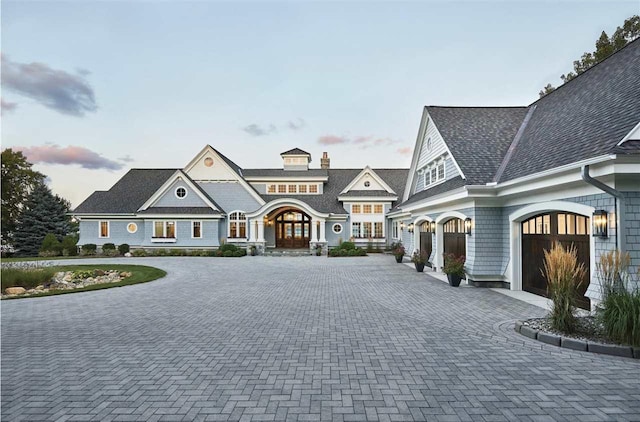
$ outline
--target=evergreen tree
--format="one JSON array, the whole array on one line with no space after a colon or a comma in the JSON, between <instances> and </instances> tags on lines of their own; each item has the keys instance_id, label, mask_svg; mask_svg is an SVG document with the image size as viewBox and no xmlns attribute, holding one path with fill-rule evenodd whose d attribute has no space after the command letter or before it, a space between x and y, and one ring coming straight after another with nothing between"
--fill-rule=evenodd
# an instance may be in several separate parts
<instances>
[{"instance_id":1,"label":"evergreen tree","mask_svg":"<svg viewBox=\"0 0 640 422\"><path fill-rule=\"evenodd\" d=\"M70 219L67 213L70 208L69 202L57 195L54 195L46 185L40 183L31 192L26 201L19 217L13 238L15 250L21 255L36 256L47 234L53 233L59 242L70 231Z\"/></svg>"}]
</instances>

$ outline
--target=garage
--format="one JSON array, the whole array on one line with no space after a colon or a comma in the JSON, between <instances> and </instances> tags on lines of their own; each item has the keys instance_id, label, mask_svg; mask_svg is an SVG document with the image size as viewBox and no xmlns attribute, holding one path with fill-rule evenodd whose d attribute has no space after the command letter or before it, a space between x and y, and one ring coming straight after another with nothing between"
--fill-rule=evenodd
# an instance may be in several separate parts
<instances>
[{"instance_id":1,"label":"garage","mask_svg":"<svg viewBox=\"0 0 640 422\"><path fill-rule=\"evenodd\" d=\"M566 248L575 245L577 252L578 262L583 263L586 273L578 290L578 306L585 309L590 309L590 301L585 295L590 281L590 218L579 214L558 211L536 215L522 222L522 284L523 290L542 296L548 297L546 278L543 273L544 265L544 251L550 249L554 241L558 241Z\"/></svg>"},{"instance_id":2,"label":"garage","mask_svg":"<svg viewBox=\"0 0 640 422\"><path fill-rule=\"evenodd\" d=\"M452 218L444 223L443 228L443 250L445 254L453 253L456 256L466 256L466 236L464 230L464 221L459 218Z\"/></svg>"},{"instance_id":3,"label":"garage","mask_svg":"<svg viewBox=\"0 0 640 422\"><path fill-rule=\"evenodd\" d=\"M420 225L419 233L420 231L419 246L420 252L425 254L430 257L432 253L432 235L429 222L425 222ZM431 266L431 261L427 265Z\"/></svg>"}]
</instances>

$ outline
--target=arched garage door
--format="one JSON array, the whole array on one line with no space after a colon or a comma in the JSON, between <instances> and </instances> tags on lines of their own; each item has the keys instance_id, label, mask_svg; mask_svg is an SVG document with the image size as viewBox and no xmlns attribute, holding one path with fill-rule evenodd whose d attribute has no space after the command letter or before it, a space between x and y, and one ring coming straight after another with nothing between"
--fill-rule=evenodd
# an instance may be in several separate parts
<instances>
[{"instance_id":1,"label":"arched garage door","mask_svg":"<svg viewBox=\"0 0 640 422\"><path fill-rule=\"evenodd\" d=\"M457 218L452 218L444 223L443 228L443 250L445 254L452 253L457 256L462 256L466 255L466 237L464 231L464 220Z\"/></svg>"},{"instance_id":2,"label":"arched garage door","mask_svg":"<svg viewBox=\"0 0 640 422\"><path fill-rule=\"evenodd\" d=\"M522 282L523 290L539 295L547 297L547 281L542 271L544 267L544 250L550 250L554 241L558 241L565 247L576 246L578 261L584 264L586 274L578 291L578 306L585 309L590 309L589 299L584 296L589 284L590 276L589 272L590 264L590 219L584 216L565 212L551 212L532 217L522 223Z\"/></svg>"},{"instance_id":3,"label":"arched garage door","mask_svg":"<svg viewBox=\"0 0 640 422\"><path fill-rule=\"evenodd\" d=\"M425 222L420 225L420 252L425 254L430 258L432 251L432 234L430 228L430 222Z\"/></svg>"}]
</instances>

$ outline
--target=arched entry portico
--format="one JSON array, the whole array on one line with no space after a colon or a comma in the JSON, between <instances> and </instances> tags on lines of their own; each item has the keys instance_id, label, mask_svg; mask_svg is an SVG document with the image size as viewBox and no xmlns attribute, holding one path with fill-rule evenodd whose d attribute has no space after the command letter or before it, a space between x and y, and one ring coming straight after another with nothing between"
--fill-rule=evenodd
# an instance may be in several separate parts
<instances>
[{"instance_id":1,"label":"arched entry portico","mask_svg":"<svg viewBox=\"0 0 640 422\"><path fill-rule=\"evenodd\" d=\"M308 248L311 237L311 216L298 209L291 208L283 210L279 209L274 212L273 219L268 218L268 225L272 220L275 230L275 244L277 248Z\"/></svg>"}]
</instances>

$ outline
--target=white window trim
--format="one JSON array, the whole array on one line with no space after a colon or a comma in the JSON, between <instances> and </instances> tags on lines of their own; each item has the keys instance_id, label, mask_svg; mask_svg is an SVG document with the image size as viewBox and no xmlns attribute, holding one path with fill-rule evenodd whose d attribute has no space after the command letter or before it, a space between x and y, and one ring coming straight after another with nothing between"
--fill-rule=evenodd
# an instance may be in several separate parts
<instances>
[{"instance_id":1,"label":"white window trim","mask_svg":"<svg viewBox=\"0 0 640 422\"><path fill-rule=\"evenodd\" d=\"M135 222L131 222L127 223L127 232L131 234L137 233L138 229L138 224ZM135 230L131 231L129 228L130 225L134 225L135 226Z\"/></svg>"},{"instance_id":2,"label":"white window trim","mask_svg":"<svg viewBox=\"0 0 640 422\"><path fill-rule=\"evenodd\" d=\"M188 195L189 192L188 191L186 187L182 186L177 186L174 191L174 195L177 199L181 200L185 199ZM185 195L182 197L178 196L178 190L181 189L181 188L185 190Z\"/></svg>"},{"instance_id":3,"label":"white window trim","mask_svg":"<svg viewBox=\"0 0 640 422\"><path fill-rule=\"evenodd\" d=\"M194 239L201 239L204 237L203 234L203 224L202 220L192 220L191 223L191 238ZM196 237L192 234L194 234L194 223L199 223L200 225L200 236Z\"/></svg>"},{"instance_id":4,"label":"white window trim","mask_svg":"<svg viewBox=\"0 0 640 422\"><path fill-rule=\"evenodd\" d=\"M228 213L229 217L227 221L227 238L231 241L240 241L244 240L245 242L248 237L249 231L249 227L248 220L246 216L246 212L241 210L235 210ZM230 237L231 229L231 223L234 222L238 223L245 221L245 237ZM245 215L245 220L237 219L231 220L231 215L235 213L241 213Z\"/></svg>"},{"instance_id":5,"label":"white window trim","mask_svg":"<svg viewBox=\"0 0 640 422\"><path fill-rule=\"evenodd\" d=\"M350 237L358 240L369 239L377 240L386 239L386 232L385 225L384 221L363 220L359 221L351 221L351 230ZM371 236L367 237L362 236L364 229L364 223L371 223ZM375 224L377 223L382 225L382 237L375 237ZM360 227L360 236L356 237L354 234L353 225L358 223Z\"/></svg>"},{"instance_id":6,"label":"white window trim","mask_svg":"<svg viewBox=\"0 0 640 422\"><path fill-rule=\"evenodd\" d=\"M332 225L332 229L333 233L337 234L341 234L342 233L344 229L341 223L336 223ZM336 227L339 227L340 229L339 231L335 231Z\"/></svg>"},{"instance_id":7,"label":"white window trim","mask_svg":"<svg viewBox=\"0 0 640 422\"><path fill-rule=\"evenodd\" d=\"M177 233L178 229L176 220L153 220L152 235L152 242L154 238L159 240L157 241L171 241L171 239L177 239ZM166 238L167 224L165 224L170 222L174 222L175 233L175 237L173 238ZM162 222L163 224L163 235L164 236L160 237L153 236L155 233L156 222Z\"/></svg>"},{"instance_id":8,"label":"white window trim","mask_svg":"<svg viewBox=\"0 0 640 422\"><path fill-rule=\"evenodd\" d=\"M101 220L99 221L98 230L98 238L110 238L110 221L106 220ZM101 235L101 231L102 223L103 223L106 222L107 224L107 236L103 236Z\"/></svg>"},{"instance_id":9,"label":"white window trim","mask_svg":"<svg viewBox=\"0 0 640 422\"><path fill-rule=\"evenodd\" d=\"M280 192L278 188L279 185L282 185L282 183L278 183L274 185L273 183L266 183L265 186L265 193L268 195L286 195L290 194L301 195L321 195L319 184L313 183L288 183L284 184L285 188L285 192ZM297 187L295 192L290 191L290 186L295 185ZM275 186L275 192L269 192L269 186ZM306 187L306 192L301 192L300 189L301 185ZM311 186L315 186L317 192L311 192Z\"/></svg>"},{"instance_id":10,"label":"white window trim","mask_svg":"<svg viewBox=\"0 0 640 422\"><path fill-rule=\"evenodd\" d=\"M423 175L424 177L423 181L425 189L432 187L445 181L446 179L446 160L441 158L433 161L424 167L424 171ZM439 173L438 168L441 164L443 168L443 177L441 178L438 177ZM431 171L435 169L436 174L436 178L433 182L431 179Z\"/></svg>"}]
</instances>

